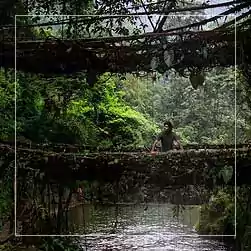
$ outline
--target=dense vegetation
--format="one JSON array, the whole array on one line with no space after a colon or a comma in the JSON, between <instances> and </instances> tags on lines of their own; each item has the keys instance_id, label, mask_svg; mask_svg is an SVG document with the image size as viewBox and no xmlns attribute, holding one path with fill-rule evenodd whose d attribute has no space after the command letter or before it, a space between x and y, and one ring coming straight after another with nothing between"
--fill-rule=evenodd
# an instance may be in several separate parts
<instances>
[{"instance_id":1,"label":"dense vegetation","mask_svg":"<svg viewBox=\"0 0 251 251\"><path fill-rule=\"evenodd\" d=\"M165 120L170 119L174 122L175 129L180 136L183 144L190 143L234 143L235 111L235 94L234 73L233 69L221 70L216 69L208 73L204 85L195 90L191 85L188 79L179 76L172 72L165 76L153 81L151 77L137 77L133 75L127 75L123 78L117 75L107 73L101 76L96 84L92 88L87 84L84 76L80 75L47 79L40 76L18 73L17 92L17 138L25 138L35 142L76 143L97 146L104 146L116 148L125 147L135 148L144 146L149 147ZM14 113L15 109L14 96L15 86L12 72L5 73L2 69L0 76L1 86L1 115L1 140L13 139L14 131ZM244 98L243 84L237 80L237 104L236 109L237 119L236 123L237 142L243 142L247 140L250 129L248 121L250 113Z\"/></svg>"},{"instance_id":2,"label":"dense vegetation","mask_svg":"<svg viewBox=\"0 0 251 251\"><path fill-rule=\"evenodd\" d=\"M203 86L195 90L188 79L180 77L173 72L153 79L152 76L137 76L129 74L122 76L107 73L101 76L92 88L88 85L83 74L65 77L56 77L49 79L42 76L21 73L17 72L17 122L17 139L35 142L75 143L100 147L120 149L133 149L139 147L149 148L154 138L160 130L163 123L166 119L171 119L175 125L175 131L180 135L182 143L234 143L234 127L235 105L234 101L235 90L233 69L215 69L206 74L206 80ZM210 204L201 209L205 213L198 227L198 231L214 234L218 232L226 234L234 228L233 216L234 212L232 190L224 191L215 191L215 197ZM1 140L13 140L15 120L15 104L14 100L15 89L13 72L2 70L0 75L1 83L1 109L5 111L1 113ZM250 128L249 123L250 114L244 98L244 81L239 77L237 83L237 142L244 142L248 137ZM1 198L0 209L2 222L6 220L12 206L11 170L2 168L4 174L1 185ZM240 208L237 215L246 214L245 202ZM242 217L238 223L239 231L243 231ZM219 211L220 206L221 214L215 214L213 210ZM214 218L214 224L209 224L212 220L212 214ZM243 188L241 194L248 192ZM218 210L214 209L219 203ZM239 199L244 198L240 195Z\"/></svg>"},{"instance_id":3,"label":"dense vegetation","mask_svg":"<svg viewBox=\"0 0 251 251\"><path fill-rule=\"evenodd\" d=\"M122 75L112 74L108 72L103 74L95 81L89 81L85 73L47 78L41 75L35 75L17 72L16 98L16 119L17 139L34 142L75 143L118 150L122 149L149 148L153 140L160 130L164 121L171 118L174 123L175 130L180 136L183 144L192 143L234 143L235 135L235 78L233 69L222 69L218 68L206 73L205 83L200 86L193 86L188 78L181 77L174 72L170 71L162 75L150 74L146 76L137 76L132 74ZM48 29L40 29L25 30L25 36L45 39L52 35L58 37L68 38L85 37L98 37L116 35L126 35L144 33L151 27L151 23L145 24L137 18L119 18L116 23L112 20L92 19L89 23L85 20L78 26L78 19L70 19L68 26L56 30ZM233 211L234 213L233 189L217 189L209 204L202 207L202 220L197 226L198 231L211 234L232 232L234 228ZM14 71L1 69L0 74L0 141L14 141L15 123L15 94ZM40 14L86 14L94 12L97 6L93 5L93 1L82 1L71 0L62 2L34 1L19 1L15 8L10 8L14 13L16 9L19 14L35 13ZM237 80L236 141L242 143L250 138L250 105L250 88L246 89L244 77L238 72ZM240 187L238 191L237 216L237 247L241 250L249 250L251 246L250 241L250 202L250 187ZM13 202L13 166L7 166L0 160L0 228L12 214ZM69 243L67 239L49 238L39 243L41 250L67 250L77 250L77 246ZM109 1L109 6L103 5L98 11L105 14L121 12L128 13L128 6L122 1ZM158 31L183 24L192 23L200 20L196 17L183 20L169 19L168 25L163 18L156 27ZM193 1L172 1L174 6L181 7L187 2L187 6L193 5ZM8 16L2 18L4 24L14 23L12 17ZM34 17L31 22L29 18L26 23L49 21ZM17 20L18 25L26 20L22 17ZM9 246L1 246L2 250L8 250ZM154 7L147 10L150 11L159 9ZM196 13L203 14L203 9ZM138 0L133 5L138 5ZM236 9L232 8L234 14Z\"/></svg>"}]
</instances>

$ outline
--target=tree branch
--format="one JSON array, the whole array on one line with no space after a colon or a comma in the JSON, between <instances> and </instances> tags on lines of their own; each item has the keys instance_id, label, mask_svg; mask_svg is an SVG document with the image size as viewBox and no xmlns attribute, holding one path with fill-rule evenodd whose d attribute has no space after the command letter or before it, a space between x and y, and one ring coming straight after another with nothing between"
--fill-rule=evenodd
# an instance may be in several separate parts
<instances>
[{"instance_id":1,"label":"tree branch","mask_svg":"<svg viewBox=\"0 0 251 251\"><path fill-rule=\"evenodd\" d=\"M135 40L154 37L167 36L193 35L206 34L214 34L215 36L215 32L209 31L191 31L169 32L168 30L160 33L156 33L152 32L136 35L126 36L112 37L92 38L81 39L77 40L78 44L86 47L89 46L95 47L95 43L97 43L96 47L98 47L99 48L102 44L104 47L108 45L104 43L111 43L125 41ZM31 48L31 47L33 43L36 48L39 44L44 44L44 40L40 40L34 41L35 40L30 40L28 41L19 41L18 40L17 45L26 44L28 45L29 43L29 47L31 50L35 48ZM66 46L68 41L70 44L76 40L69 39L65 39L64 42ZM219 35L220 34L224 34L224 31L217 31ZM52 40L52 45L53 43L57 41L53 41ZM105 48L108 49L110 48Z\"/></svg>"},{"instance_id":2,"label":"tree branch","mask_svg":"<svg viewBox=\"0 0 251 251\"><path fill-rule=\"evenodd\" d=\"M242 19L246 17L251 14L251 10L248 11L244 13L232 20L224 24L219 27L214 29L215 30L216 30L224 29L230 26L231 25L235 24L235 22L237 22Z\"/></svg>"},{"instance_id":3,"label":"tree branch","mask_svg":"<svg viewBox=\"0 0 251 251\"><path fill-rule=\"evenodd\" d=\"M241 3L242 2L248 6L247 7L251 5L251 3L244 0L233 0L235 1L226 2L218 4L209 5L201 6L196 6L169 10L165 12L161 11L142 12L136 13L129 13L125 15L105 15L105 14L101 16L99 15L92 15L86 16L80 15L83 19L83 17L86 19L80 20L79 20L78 24L85 24L97 21L111 18L115 18L129 16L151 15L166 15L172 13L177 13L191 11L210 9L220 7L229 6L235 4L243 5L239 3ZM70 20L71 19L64 19L64 21L52 22L48 22L37 24L25 24L15 26L18 27L16 28L23 27L38 27L56 25L68 24ZM16 27L13 25L7 25L2 28L3 29L10 28L14 28ZM98 14L100 13L95 13Z\"/></svg>"},{"instance_id":4,"label":"tree branch","mask_svg":"<svg viewBox=\"0 0 251 251\"><path fill-rule=\"evenodd\" d=\"M157 27L156 32L161 32L163 29L163 27L166 21L168 16L166 15L170 14L170 10L175 7L176 3L176 1L171 2L168 6L167 5L168 10L165 10L165 14L167 11L167 13L162 19L159 23L158 28Z\"/></svg>"},{"instance_id":5,"label":"tree branch","mask_svg":"<svg viewBox=\"0 0 251 251\"><path fill-rule=\"evenodd\" d=\"M157 21L156 24L154 31L156 32L156 30L158 26L161 19L161 16L159 16ZM166 0L163 6L162 12L164 13L165 8L166 6L167 0Z\"/></svg>"},{"instance_id":6,"label":"tree branch","mask_svg":"<svg viewBox=\"0 0 251 251\"><path fill-rule=\"evenodd\" d=\"M251 2L246 2L244 3L234 7L229 10L223 12L218 15L215 16L207 19L205 19L199 22L197 22L183 26L182 26L175 28L168 29L163 32L170 32L187 29L204 25L210 22L216 21L217 20L223 16L229 15L239 11L250 6L251 4Z\"/></svg>"},{"instance_id":7,"label":"tree branch","mask_svg":"<svg viewBox=\"0 0 251 251\"><path fill-rule=\"evenodd\" d=\"M153 23L150 17L148 16L150 15L147 15L149 22L150 22L153 29L153 32L155 28ZM146 14L147 12L147 10L143 2L143 0L140 0L143 8L144 8L145 12Z\"/></svg>"}]
</instances>

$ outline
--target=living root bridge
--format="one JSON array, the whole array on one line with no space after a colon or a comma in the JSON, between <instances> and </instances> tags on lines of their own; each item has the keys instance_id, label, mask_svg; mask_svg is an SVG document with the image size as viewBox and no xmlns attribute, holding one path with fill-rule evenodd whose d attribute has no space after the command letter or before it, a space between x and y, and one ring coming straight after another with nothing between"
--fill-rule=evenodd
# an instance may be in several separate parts
<instances>
[{"instance_id":1,"label":"living root bridge","mask_svg":"<svg viewBox=\"0 0 251 251\"><path fill-rule=\"evenodd\" d=\"M158 186L200 184L212 186L216 183L220 184L224 183L223 178L218 175L226 166L231 167L233 171L232 177L227 183L234 185L235 152L236 154L236 167L237 184L251 184L249 177L251 170L251 148L227 149L189 150L179 151L172 151L165 153L160 153L154 156L148 153L131 153L125 152L113 153L109 152L103 153L78 154L49 152L31 149L23 149L17 148L17 176L22 177L32 170L42 173L52 182L67 183L77 180L86 180L90 181L97 180L103 182L114 182L118 181L122 178L133 178L135 181L144 179L146 183ZM6 145L0 145L0 151L5 161L13 161L15 152L13 147Z\"/></svg>"},{"instance_id":2,"label":"living root bridge","mask_svg":"<svg viewBox=\"0 0 251 251\"><path fill-rule=\"evenodd\" d=\"M136 148L130 147L124 147L120 149L115 146L113 147L102 147L90 145L67 144L49 143L35 143L28 140L18 140L17 138L16 144L17 148L34 149L39 149L43 151L51 152L64 153L75 153L98 152L145 152L147 149L147 147ZM246 148L251 147L251 144L247 143L241 144L228 144L230 145L222 144L188 144L182 146L186 150L194 149L192 150L211 149L223 149ZM7 145L11 145L9 146L15 147L15 142L11 141L0 141L0 144Z\"/></svg>"},{"instance_id":3,"label":"living root bridge","mask_svg":"<svg viewBox=\"0 0 251 251\"><path fill-rule=\"evenodd\" d=\"M188 69L193 66L199 69L206 68L212 68L218 66L228 67L235 64L234 48L237 48L237 55L241 55L242 51L249 55L249 47L242 44L241 40L250 41L250 35L246 30L238 31L236 45L234 31L230 32L216 30L212 31L202 31L175 33L171 32L163 33L151 33L134 36L118 37L112 37L93 39L63 40L53 39L21 41L17 40L16 47L17 47L16 62L17 69L25 72L42 73L46 75L63 74L68 74L86 70L90 78L105 72L119 73L145 71L146 72L152 72L152 68L151 63L153 58L158 58L160 62L155 70L161 73L163 73L172 68L180 70ZM0 66L7 68L14 68L14 56L15 42L9 42L1 44L4 50L0 49L0 53L3 55L0 61ZM163 43L155 42L164 37L173 37L177 37L177 41L166 44L167 48L163 49ZM165 51L171 53L174 61L169 65L163 60ZM203 56L200 49L204 47L207 51L207 56ZM237 65L241 64L240 57L237 57ZM137 40L144 38L144 43ZM180 42L180 36L184 37ZM122 47L121 43L125 43Z\"/></svg>"}]
</instances>

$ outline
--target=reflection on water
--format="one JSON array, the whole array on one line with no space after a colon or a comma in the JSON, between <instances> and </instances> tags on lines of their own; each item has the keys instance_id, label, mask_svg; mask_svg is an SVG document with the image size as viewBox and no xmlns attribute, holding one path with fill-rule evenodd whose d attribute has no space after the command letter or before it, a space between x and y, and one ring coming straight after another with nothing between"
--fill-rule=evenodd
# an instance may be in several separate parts
<instances>
[{"instance_id":1,"label":"reflection on water","mask_svg":"<svg viewBox=\"0 0 251 251\"><path fill-rule=\"evenodd\" d=\"M144 250L157 251L161 250L172 251L184 251L188 250L201 251L213 251L228 250L224 245L216 241L203 239L198 237L193 227L198 219L198 207L186 206L185 210L180 214L179 219L173 217L173 205L161 204L150 204L146 207L145 205L122 205L116 206L96 206L88 205L76 207L70 211L69 216L72 233L76 234L84 234L83 241L83 246L84 250L91 250L95 251L108 250ZM180 235L191 235L187 237L183 237Z\"/></svg>"}]
</instances>

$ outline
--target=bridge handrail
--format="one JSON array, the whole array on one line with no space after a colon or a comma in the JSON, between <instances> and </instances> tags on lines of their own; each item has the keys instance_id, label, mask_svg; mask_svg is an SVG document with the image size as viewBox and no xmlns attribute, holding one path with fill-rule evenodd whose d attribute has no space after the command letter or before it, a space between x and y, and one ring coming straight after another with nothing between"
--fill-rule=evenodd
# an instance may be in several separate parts
<instances>
[{"instance_id":1,"label":"bridge handrail","mask_svg":"<svg viewBox=\"0 0 251 251\"><path fill-rule=\"evenodd\" d=\"M67 152L71 153L92 152L141 152L150 151L150 147L139 147L135 148L131 147L104 147L88 145L72 144L47 143L35 143L28 140L24 141L17 141L16 146L19 148L38 149L46 151L61 152L67 153ZM192 149L196 150L203 149L232 149L247 148L251 147L251 143L242 143L240 144L187 144L182 147L185 149ZM6 145L15 146L15 142L13 141L0 141L0 144Z\"/></svg>"}]
</instances>

